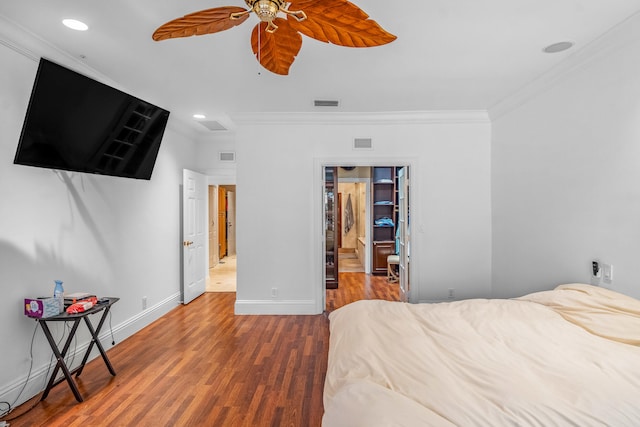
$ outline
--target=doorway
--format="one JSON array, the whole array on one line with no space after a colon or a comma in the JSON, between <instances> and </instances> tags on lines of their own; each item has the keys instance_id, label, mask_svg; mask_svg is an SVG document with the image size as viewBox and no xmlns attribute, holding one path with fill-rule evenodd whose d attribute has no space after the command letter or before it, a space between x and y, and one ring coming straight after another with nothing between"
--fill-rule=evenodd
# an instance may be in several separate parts
<instances>
[{"instance_id":1,"label":"doorway","mask_svg":"<svg viewBox=\"0 0 640 427\"><path fill-rule=\"evenodd\" d=\"M353 259L355 254L361 266L360 270L352 272L365 277L375 275L385 279L390 278L388 285L398 287L403 301L410 301L409 270L409 214L410 210L409 185L409 163L391 165L377 161L373 165L350 167L322 164L322 170L324 194L322 207L323 227L322 239L324 252L322 273L323 293L322 297L324 302L328 291L340 287L340 277L351 272L345 263L340 262L341 255ZM337 270L332 262L334 251L338 254ZM333 184L327 180L335 175ZM335 204L326 202L335 199Z\"/></svg>"},{"instance_id":2,"label":"doorway","mask_svg":"<svg viewBox=\"0 0 640 427\"><path fill-rule=\"evenodd\" d=\"M209 185L209 274L207 280L206 292L235 292L237 279L236 262L237 258L236 251L236 185Z\"/></svg>"},{"instance_id":3,"label":"doorway","mask_svg":"<svg viewBox=\"0 0 640 427\"><path fill-rule=\"evenodd\" d=\"M338 232L338 254L339 272L352 272L371 273L370 268L367 268L367 259L365 251L368 235L367 231L368 225L367 219L369 214L367 193L369 188L368 178L341 178L338 173L338 216L342 219L338 222L341 226Z\"/></svg>"}]
</instances>

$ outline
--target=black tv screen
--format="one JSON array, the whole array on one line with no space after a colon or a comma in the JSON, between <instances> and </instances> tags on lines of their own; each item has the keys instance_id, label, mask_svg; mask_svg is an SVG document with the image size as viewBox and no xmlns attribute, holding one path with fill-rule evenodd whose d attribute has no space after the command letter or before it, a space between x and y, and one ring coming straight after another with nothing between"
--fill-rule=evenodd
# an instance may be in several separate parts
<instances>
[{"instance_id":1,"label":"black tv screen","mask_svg":"<svg viewBox=\"0 0 640 427\"><path fill-rule=\"evenodd\" d=\"M14 164L150 180L169 115L168 111L50 61L42 58L39 65L14 162Z\"/></svg>"}]
</instances>

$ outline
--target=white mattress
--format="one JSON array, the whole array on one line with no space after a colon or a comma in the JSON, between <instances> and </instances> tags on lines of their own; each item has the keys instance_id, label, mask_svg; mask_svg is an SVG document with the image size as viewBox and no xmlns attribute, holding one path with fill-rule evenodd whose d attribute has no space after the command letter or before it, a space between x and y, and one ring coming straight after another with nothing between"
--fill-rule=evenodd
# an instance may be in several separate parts
<instances>
[{"instance_id":1,"label":"white mattress","mask_svg":"<svg viewBox=\"0 0 640 427\"><path fill-rule=\"evenodd\" d=\"M603 288L576 284L509 300L478 299L436 304L410 304L374 300L354 302L330 314L330 338L329 361L324 393L323 427L355 426L544 426L565 425L588 426L640 426L640 301Z\"/></svg>"}]
</instances>

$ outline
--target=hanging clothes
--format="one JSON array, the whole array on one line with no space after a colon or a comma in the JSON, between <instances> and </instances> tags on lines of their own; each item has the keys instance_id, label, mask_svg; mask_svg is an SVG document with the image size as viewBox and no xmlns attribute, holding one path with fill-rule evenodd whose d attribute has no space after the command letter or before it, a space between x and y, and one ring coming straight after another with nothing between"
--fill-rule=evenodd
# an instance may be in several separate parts
<instances>
[{"instance_id":1,"label":"hanging clothes","mask_svg":"<svg viewBox=\"0 0 640 427\"><path fill-rule=\"evenodd\" d=\"M351 199L351 194L348 194L348 196L345 208L345 224L344 228L345 234L349 233L355 222L352 204Z\"/></svg>"}]
</instances>

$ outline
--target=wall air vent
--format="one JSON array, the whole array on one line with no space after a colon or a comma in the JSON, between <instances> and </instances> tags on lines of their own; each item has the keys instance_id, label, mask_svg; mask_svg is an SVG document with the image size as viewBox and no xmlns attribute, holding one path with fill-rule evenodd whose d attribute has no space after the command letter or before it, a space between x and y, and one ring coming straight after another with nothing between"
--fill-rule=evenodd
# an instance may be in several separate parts
<instances>
[{"instance_id":1,"label":"wall air vent","mask_svg":"<svg viewBox=\"0 0 640 427\"><path fill-rule=\"evenodd\" d=\"M337 100L314 100L314 106L317 107L338 107L339 105L339 101Z\"/></svg>"},{"instance_id":2,"label":"wall air vent","mask_svg":"<svg viewBox=\"0 0 640 427\"><path fill-rule=\"evenodd\" d=\"M213 131L223 131L227 130L226 128L217 121L211 120L204 120L202 121L198 121L201 125L207 128L208 130Z\"/></svg>"},{"instance_id":3,"label":"wall air vent","mask_svg":"<svg viewBox=\"0 0 640 427\"><path fill-rule=\"evenodd\" d=\"M370 138L354 138L353 143L353 149L358 150L372 150L373 148L372 143L372 139Z\"/></svg>"},{"instance_id":4,"label":"wall air vent","mask_svg":"<svg viewBox=\"0 0 640 427\"><path fill-rule=\"evenodd\" d=\"M235 152L233 151L229 152L219 152L219 161L222 162L235 162Z\"/></svg>"}]
</instances>

